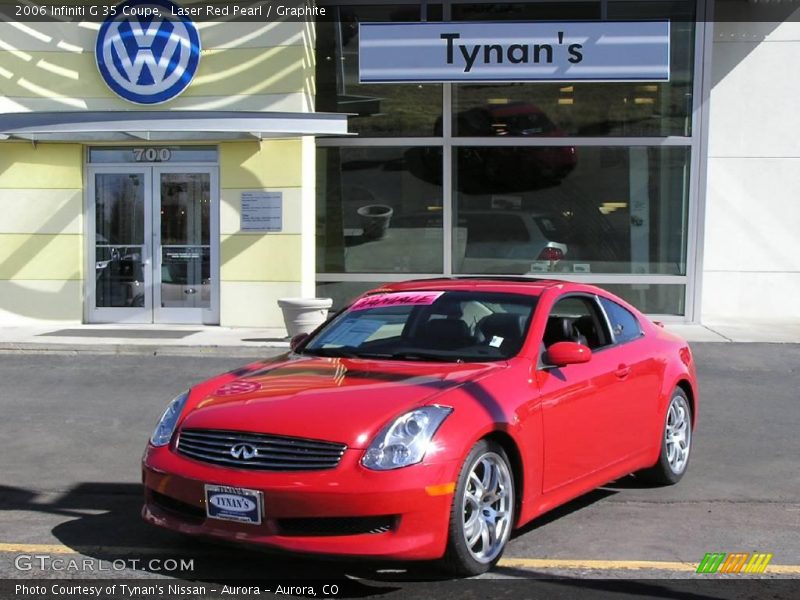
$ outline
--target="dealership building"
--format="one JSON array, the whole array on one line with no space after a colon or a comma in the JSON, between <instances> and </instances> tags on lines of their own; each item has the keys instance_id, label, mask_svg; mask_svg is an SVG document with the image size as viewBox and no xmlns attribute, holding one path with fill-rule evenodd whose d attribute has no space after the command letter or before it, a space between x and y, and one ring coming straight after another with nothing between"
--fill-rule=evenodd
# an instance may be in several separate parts
<instances>
[{"instance_id":1,"label":"dealership building","mask_svg":"<svg viewBox=\"0 0 800 600\"><path fill-rule=\"evenodd\" d=\"M332 297L336 306L380 283L438 276L518 275L576 280L601 285L659 319L699 323L735 319L800 320L800 256L796 249L800 218L800 112L794 107L800 94L800 27L793 13L800 3L747 0L575 0L511 2L359 2L321 3L326 14L304 20L290 17L232 20L191 17L156 19L121 14L102 18L7 17L0 24L0 326L51 323L184 323L228 326L283 327L279 297ZM168 0L131 0L119 6L171 6Z\"/></svg>"}]
</instances>

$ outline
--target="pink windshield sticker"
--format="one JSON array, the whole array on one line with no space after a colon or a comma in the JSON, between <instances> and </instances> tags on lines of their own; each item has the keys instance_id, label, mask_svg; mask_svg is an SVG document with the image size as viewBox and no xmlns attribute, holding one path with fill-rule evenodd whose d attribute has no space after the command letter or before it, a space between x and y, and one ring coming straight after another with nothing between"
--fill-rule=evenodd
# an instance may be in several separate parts
<instances>
[{"instance_id":1,"label":"pink windshield sticker","mask_svg":"<svg viewBox=\"0 0 800 600\"><path fill-rule=\"evenodd\" d=\"M409 305L431 305L445 292L439 291L431 291L429 292L403 292L379 294L374 294L360 299L352 305L351 310L363 310L367 309Z\"/></svg>"}]
</instances>

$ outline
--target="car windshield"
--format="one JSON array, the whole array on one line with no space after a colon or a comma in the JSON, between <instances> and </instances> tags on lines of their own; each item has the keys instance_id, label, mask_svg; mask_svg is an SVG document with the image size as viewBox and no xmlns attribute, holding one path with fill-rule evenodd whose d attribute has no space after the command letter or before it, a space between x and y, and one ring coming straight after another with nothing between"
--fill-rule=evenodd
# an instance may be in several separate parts
<instances>
[{"instance_id":1,"label":"car windshield","mask_svg":"<svg viewBox=\"0 0 800 600\"><path fill-rule=\"evenodd\" d=\"M504 360L517 354L522 347L537 298L525 295L460 291L412 291L373 294L360 299L324 327L298 351L302 354L358 358L376 358L413 361L471 362Z\"/></svg>"}]
</instances>

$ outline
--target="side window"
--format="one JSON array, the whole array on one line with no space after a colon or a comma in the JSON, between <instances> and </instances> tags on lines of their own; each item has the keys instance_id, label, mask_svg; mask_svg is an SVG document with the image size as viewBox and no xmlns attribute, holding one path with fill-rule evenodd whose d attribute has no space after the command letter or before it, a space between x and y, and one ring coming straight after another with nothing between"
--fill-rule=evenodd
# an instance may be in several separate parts
<instances>
[{"instance_id":1,"label":"side window","mask_svg":"<svg viewBox=\"0 0 800 600\"><path fill-rule=\"evenodd\" d=\"M642 335L642 329L636 317L629 311L615 302L606 298L600 297L600 301L606 313L613 332L614 337L617 343L624 343L636 339Z\"/></svg>"},{"instance_id":2,"label":"side window","mask_svg":"<svg viewBox=\"0 0 800 600\"><path fill-rule=\"evenodd\" d=\"M581 343L594 350L610 344L610 338L600 313L599 308L593 299L581 296L568 296L557 301L549 315L543 339L545 347L561 341L573 341Z\"/></svg>"}]
</instances>

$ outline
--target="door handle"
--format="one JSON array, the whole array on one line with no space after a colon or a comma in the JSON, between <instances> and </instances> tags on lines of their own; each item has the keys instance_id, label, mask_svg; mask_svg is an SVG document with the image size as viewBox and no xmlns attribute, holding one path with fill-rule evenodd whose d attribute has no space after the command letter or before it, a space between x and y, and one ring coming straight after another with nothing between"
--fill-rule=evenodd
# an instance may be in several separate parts
<instances>
[{"instance_id":1,"label":"door handle","mask_svg":"<svg viewBox=\"0 0 800 600\"><path fill-rule=\"evenodd\" d=\"M624 364L620 364L615 372L615 374L618 378L623 379L627 377L631 373L631 368Z\"/></svg>"},{"instance_id":2,"label":"door handle","mask_svg":"<svg viewBox=\"0 0 800 600\"><path fill-rule=\"evenodd\" d=\"M185 295L186 294L195 294L197 290L194 288L188 288L184 290Z\"/></svg>"}]
</instances>

